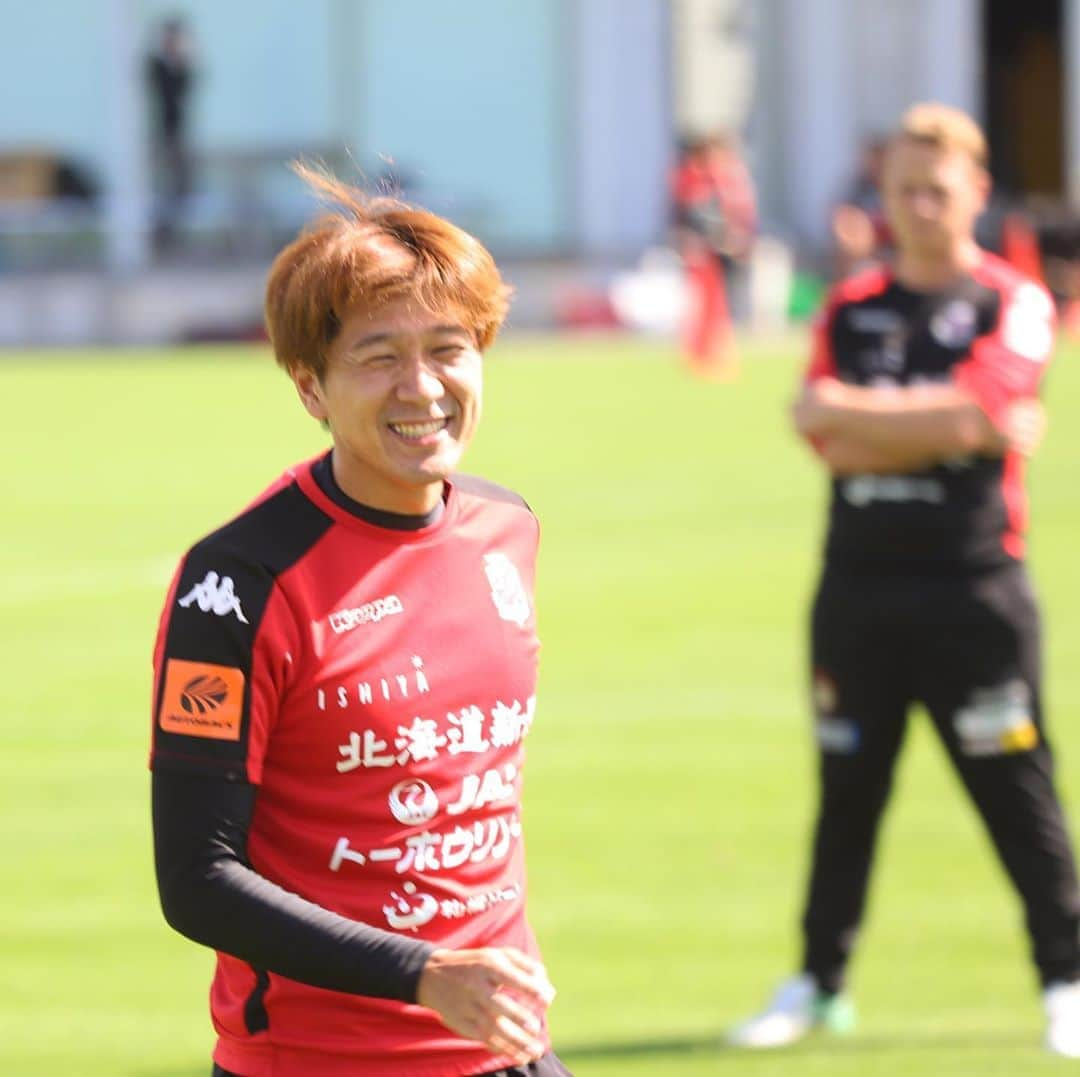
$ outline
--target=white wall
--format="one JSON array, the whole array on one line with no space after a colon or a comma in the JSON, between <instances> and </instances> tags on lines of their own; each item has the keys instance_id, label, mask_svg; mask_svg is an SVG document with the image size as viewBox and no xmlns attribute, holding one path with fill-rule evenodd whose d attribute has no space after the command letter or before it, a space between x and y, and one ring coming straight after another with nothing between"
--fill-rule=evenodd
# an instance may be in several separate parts
<instances>
[{"instance_id":1,"label":"white wall","mask_svg":"<svg viewBox=\"0 0 1080 1077\"><path fill-rule=\"evenodd\" d=\"M862 138L890 131L908 105L920 100L938 100L961 107L981 119L980 0L760 0L755 6L755 38L759 55L758 98L755 103L754 146L760 172L770 171L761 184L766 217L779 222L790 237L821 247L827 243L829 210L852 179Z\"/></svg>"},{"instance_id":2,"label":"white wall","mask_svg":"<svg viewBox=\"0 0 1080 1077\"><path fill-rule=\"evenodd\" d=\"M671 109L670 58L666 0L576 0L576 51L571 68L576 79L574 116L576 164L569 177L574 203L574 248L589 255L622 257L638 253L665 235L669 211L667 173L672 161L675 139ZM612 47L613 33L617 33L618 47Z\"/></svg>"},{"instance_id":3,"label":"white wall","mask_svg":"<svg viewBox=\"0 0 1080 1077\"><path fill-rule=\"evenodd\" d=\"M1080 0L1064 0L1064 26L1063 57L1065 68L1065 123L1066 190L1074 211L1080 210Z\"/></svg>"}]
</instances>

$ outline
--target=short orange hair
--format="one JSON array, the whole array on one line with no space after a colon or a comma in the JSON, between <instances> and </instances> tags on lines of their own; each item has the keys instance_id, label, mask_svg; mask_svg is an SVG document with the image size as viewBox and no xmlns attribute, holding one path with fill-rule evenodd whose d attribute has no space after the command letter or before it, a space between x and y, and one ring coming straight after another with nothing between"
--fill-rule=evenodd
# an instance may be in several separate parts
<instances>
[{"instance_id":1,"label":"short orange hair","mask_svg":"<svg viewBox=\"0 0 1080 1077\"><path fill-rule=\"evenodd\" d=\"M988 161L988 151L985 137L979 125L966 113L959 109L935 102L926 102L913 105L904 113L894 137L895 140L910 140L948 150L957 150L967 153L978 166L985 167Z\"/></svg>"},{"instance_id":2,"label":"short orange hair","mask_svg":"<svg viewBox=\"0 0 1080 1077\"><path fill-rule=\"evenodd\" d=\"M297 162L293 170L322 198L340 208L318 219L277 255L270 269L265 296L264 317L277 362L289 372L305 367L321 379L325 375L326 352L348 314L360 306L374 308L389 300L410 296L428 310L454 310L474 336L481 352L492 343L507 314L511 289L503 282L492 256L478 240L441 217L392 198L370 197L324 172Z\"/></svg>"}]
</instances>

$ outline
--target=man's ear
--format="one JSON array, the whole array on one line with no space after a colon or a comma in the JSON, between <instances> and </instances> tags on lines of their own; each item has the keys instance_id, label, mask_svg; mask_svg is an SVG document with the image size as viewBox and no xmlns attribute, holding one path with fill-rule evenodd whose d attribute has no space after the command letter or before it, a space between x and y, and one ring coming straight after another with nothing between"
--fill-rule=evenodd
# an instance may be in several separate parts
<instances>
[{"instance_id":1,"label":"man's ear","mask_svg":"<svg viewBox=\"0 0 1080 1077\"><path fill-rule=\"evenodd\" d=\"M328 415L324 399L322 385L317 375L307 367L296 367L290 374L298 394L304 407L312 417L322 422L326 422Z\"/></svg>"}]
</instances>

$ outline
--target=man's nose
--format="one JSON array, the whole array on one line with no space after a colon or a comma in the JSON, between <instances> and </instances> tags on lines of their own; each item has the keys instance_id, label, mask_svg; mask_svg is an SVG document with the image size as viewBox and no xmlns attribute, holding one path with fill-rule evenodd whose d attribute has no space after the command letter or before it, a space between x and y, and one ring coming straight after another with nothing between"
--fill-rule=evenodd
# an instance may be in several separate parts
<instances>
[{"instance_id":1,"label":"man's nose","mask_svg":"<svg viewBox=\"0 0 1080 1077\"><path fill-rule=\"evenodd\" d=\"M938 201L932 194L919 192L913 195L911 199L911 210L919 216L926 218L935 216L938 210Z\"/></svg>"},{"instance_id":2,"label":"man's nose","mask_svg":"<svg viewBox=\"0 0 1080 1077\"><path fill-rule=\"evenodd\" d=\"M444 394L445 390L442 380L434 364L423 353L417 352L407 356L401 366L398 382L398 393L404 398L430 400L438 399Z\"/></svg>"}]
</instances>

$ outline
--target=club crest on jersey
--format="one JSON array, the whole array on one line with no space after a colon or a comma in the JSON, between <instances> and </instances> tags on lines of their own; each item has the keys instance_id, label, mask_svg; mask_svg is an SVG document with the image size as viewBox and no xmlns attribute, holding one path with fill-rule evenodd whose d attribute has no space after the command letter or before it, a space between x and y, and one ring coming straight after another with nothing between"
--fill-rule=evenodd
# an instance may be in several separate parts
<instances>
[{"instance_id":1,"label":"club crest on jersey","mask_svg":"<svg viewBox=\"0 0 1080 1077\"><path fill-rule=\"evenodd\" d=\"M530 613L529 599L517 569L511 560L502 552L493 552L484 555L484 569L491 588L491 597L501 619L523 626Z\"/></svg>"},{"instance_id":2,"label":"club crest on jersey","mask_svg":"<svg viewBox=\"0 0 1080 1077\"><path fill-rule=\"evenodd\" d=\"M947 348L963 348L969 345L976 335L977 312L974 305L968 300L957 299L948 303L931 318L930 325L930 333L938 343Z\"/></svg>"},{"instance_id":3,"label":"club crest on jersey","mask_svg":"<svg viewBox=\"0 0 1080 1077\"><path fill-rule=\"evenodd\" d=\"M230 576L221 576L213 570L207 572L203 580L193 585L190 591L178 600L178 604L185 609L196 603L201 612L210 612L218 616L226 616L233 613L242 624L249 623L243 612L239 596L235 593L234 582Z\"/></svg>"}]
</instances>

